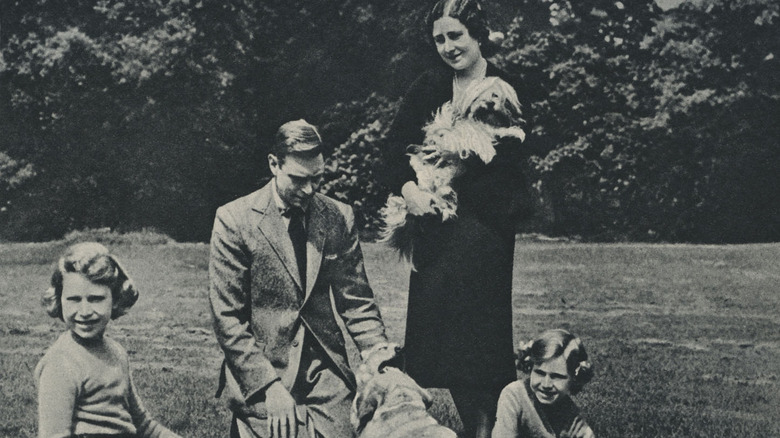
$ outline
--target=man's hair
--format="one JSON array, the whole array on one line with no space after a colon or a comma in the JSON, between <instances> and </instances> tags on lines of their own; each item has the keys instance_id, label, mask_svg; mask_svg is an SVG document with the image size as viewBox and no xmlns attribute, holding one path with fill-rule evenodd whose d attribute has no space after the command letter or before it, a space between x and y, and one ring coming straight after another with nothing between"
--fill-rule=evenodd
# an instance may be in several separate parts
<instances>
[{"instance_id":1,"label":"man's hair","mask_svg":"<svg viewBox=\"0 0 780 438\"><path fill-rule=\"evenodd\" d=\"M278 130L270 153L274 155L281 163L287 155L315 156L321 153L323 144L321 137L315 126L314 126L302 119L284 123Z\"/></svg>"}]
</instances>

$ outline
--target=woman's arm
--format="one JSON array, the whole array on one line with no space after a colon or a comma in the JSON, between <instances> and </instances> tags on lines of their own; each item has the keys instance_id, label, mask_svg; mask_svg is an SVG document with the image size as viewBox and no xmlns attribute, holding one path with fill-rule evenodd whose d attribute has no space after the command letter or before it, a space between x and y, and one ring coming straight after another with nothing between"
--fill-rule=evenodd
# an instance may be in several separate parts
<instances>
[{"instance_id":1,"label":"woman's arm","mask_svg":"<svg viewBox=\"0 0 780 438\"><path fill-rule=\"evenodd\" d=\"M378 169L377 176L380 181L391 193L400 194L402 186L407 182L415 180L415 175L409 164L409 160L406 151L408 145L422 140L416 140L418 130L421 134L421 125L415 120L416 116L415 91L418 87L414 83L400 103L399 109L388 131L387 136L381 149L383 159L382 168Z\"/></svg>"},{"instance_id":2,"label":"woman's arm","mask_svg":"<svg viewBox=\"0 0 780 438\"><path fill-rule=\"evenodd\" d=\"M459 202L460 206L476 213L479 217L488 222L494 222L502 227L506 227L516 223L522 217L530 213L532 205L525 176L523 170L524 164L517 150L524 146L518 141L508 140L496 147L497 154L491 162L486 164L476 157L471 157L466 161L467 169L463 176L456 182L456 190L459 196Z\"/></svg>"},{"instance_id":3,"label":"woman's arm","mask_svg":"<svg viewBox=\"0 0 780 438\"><path fill-rule=\"evenodd\" d=\"M407 181L415 181L415 175L409 164L409 160L406 150L410 144L421 144L423 140L422 128L442 104L451 98L451 87L450 82L442 81L439 71L431 70L420 75L411 85L402 99L399 108L382 145L383 167L377 171L377 177L393 194L400 194L402 188Z\"/></svg>"}]
</instances>

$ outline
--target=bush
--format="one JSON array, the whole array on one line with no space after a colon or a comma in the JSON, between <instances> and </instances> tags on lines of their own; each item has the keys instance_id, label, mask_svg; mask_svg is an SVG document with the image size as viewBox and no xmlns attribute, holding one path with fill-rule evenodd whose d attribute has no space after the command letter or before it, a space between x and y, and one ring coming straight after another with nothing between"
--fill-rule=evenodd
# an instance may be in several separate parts
<instances>
[{"instance_id":1,"label":"bush","mask_svg":"<svg viewBox=\"0 0 780 438\"><path fill-rule=\"evenodd\" d=\"M99 228L97 229L87 229L69 232L63 239L64 243L69 245L80 242L89 241L99 242L108 246L119 245L163 245L172 243L175 241L168 236L153 229L143 229L140 231L135 231L123 233L109 228Z\"/></svg>"},{"instance_id":2,"label":"bush","mask_svg":"<svg viewBox=\"0 0 780 438\"><path fill-rule=\"evenodd\" d=\"M510 50L498 57L499 65L528 85L517 92L528 109L529 131L544 152L535 157L535 186L541 191L552 234L582 237L587 240L607 241L622 240L722 243L738 243L780 240L780 213L776 200L778 147L777 116L780 106L776 76L777 62L769 37L777 32L776 14L768 2L688 2L665 13L644 3L616 3L608 8L597 2L556 2L552 5L528 0L511 26L504 46ZM737 31L745 38L736 44L732 32Z\"/></svg>"},{"instance_id":3,"label":"bush","mask_svg":"<svg viewBox=\"0 0 780 438\"><path fill-rule=\"evenodd\" d=\"M329 156L326 163L325 176L322 192L336 199L353 206L356 216L356 223L364 238L370 239L375 237L381 225L379 210L385 203L388 193L384 187L377 182L374 172L382 164L380 151L388 129L397 108L397 103L373 94L364 101L337 105L325 112L326 121L321 125L325 138L337 138L347 135L350 126L359 126Z\"/></svg>"}]
</instances>

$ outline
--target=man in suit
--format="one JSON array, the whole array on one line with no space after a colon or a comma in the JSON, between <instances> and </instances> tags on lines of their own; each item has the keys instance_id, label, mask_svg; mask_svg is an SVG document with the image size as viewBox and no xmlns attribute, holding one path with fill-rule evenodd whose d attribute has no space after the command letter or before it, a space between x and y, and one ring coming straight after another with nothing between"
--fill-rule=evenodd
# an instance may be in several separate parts
<instances>
[{"instance_id":1,"label":"man in suit","mask_svg":"<svg viewBox=\"0 0 780 438\"><path fill-rule=\"evenodd\" d=\"M218 394L225 390L233 415L231 437L350 437L349 411L355 388L354 376L349 368L343 333L336 319L337 314L363 356L387 344L384 326L366 275L351 207L315 192L325 172L321 138L315 127L302 120L287 122L279 128L268 162L274 178L259 190L220 207L217 211L211 239L209 295L216 337L225 355Z\"/></svg>"}]
</instances>

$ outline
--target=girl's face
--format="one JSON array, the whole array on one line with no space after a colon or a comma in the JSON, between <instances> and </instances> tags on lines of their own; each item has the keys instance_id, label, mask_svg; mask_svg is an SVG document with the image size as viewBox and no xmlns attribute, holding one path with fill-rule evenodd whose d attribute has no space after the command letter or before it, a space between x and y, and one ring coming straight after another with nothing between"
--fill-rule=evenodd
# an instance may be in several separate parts
<instances>
[{"instance_id":1,"label":"girl's face","mask_svg":"<svg viewBox=\"0 0 780 438\"><path fill-rule=\"evenodd\" d=\"M111 291L108 286L93 283L83 275L78 273L64 273L63 278L63 286L61 299L63 319L69 330L82 339L93 340L102 338L112 314L113 302Z\"/></svg>"},{"instance_id":2,"label":"girl's face","mask_svg":"<svg viewBox=\"0 0 780 438\"><path fill-rule=\"evenodd\" d=\"M530 386L536 397L539 402L546 405L552 405L563 396L568 396L570 392L571 379L569 375L564 357L561 355L533 367L530 378Z\"/></svg>"},{"instance_id":3,"label":"girl's face","mask_svg":"<svg viewBox=\"0 0 780 438\"><path fill-rule=\"evenodd\" d=\"M433 24L432 34L437 50L443 61L456 71L467 70L475 66L477 62L482 56L478 41L470 35L467 28L457 19L452 17L447 16L438 19Z\"/></svg>"}]
</instances>

